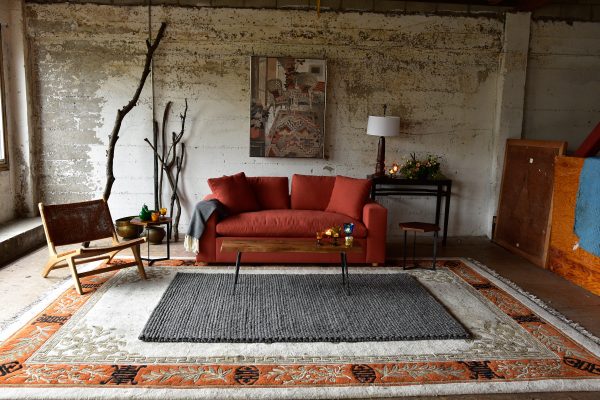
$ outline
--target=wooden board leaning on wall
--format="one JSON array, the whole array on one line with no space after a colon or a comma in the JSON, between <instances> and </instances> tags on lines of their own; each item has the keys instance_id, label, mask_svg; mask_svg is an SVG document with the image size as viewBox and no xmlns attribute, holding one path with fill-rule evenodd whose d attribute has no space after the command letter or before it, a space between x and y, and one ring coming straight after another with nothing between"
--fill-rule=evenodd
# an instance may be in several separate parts
<instances>
[{"instance_id":1,"label":"wooden board leaning on wall","mask_svg":"<svg viewBox=\"0 0 600 400\"><path fill-rule=\"evenodd\" d=\"M555 156L564 154L566 147L566 142L510 139L507 141L495 232L493 240L508 250L525 258L537 265L542 267L546 266L550 232L554 162Z\"/></svg>"}]
</instances>

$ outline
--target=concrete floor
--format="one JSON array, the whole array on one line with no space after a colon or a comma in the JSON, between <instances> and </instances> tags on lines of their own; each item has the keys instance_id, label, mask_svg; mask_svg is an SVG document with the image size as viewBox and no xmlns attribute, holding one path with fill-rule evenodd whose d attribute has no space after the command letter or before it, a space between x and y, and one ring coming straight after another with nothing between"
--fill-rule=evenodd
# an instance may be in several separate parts
<instances>
[{"instance_id":1,"label":"concrete floor","mask_svg":"<svg viewBox=\"0 0 600 400\"><path fill-rule=\"evenodd\" d=\"M572 320L577 322L595 335L600 337L600 320L598 316L600 309L600 297L593 294L548 271L538 267L492 243L484 238L448 238L448 246L439 248L439 257L470 257L488 266L553 307ZM52 272L48 278L41 278L40 273L47 259L47 249L43 247L0 269L0 298L7 299L0 308L0 330L12 318L64 279L69 279L68 269L61 269ZM476 396L453 396L431 397L431 399L459 399L472 400L479 399L500 400L515 399L588 400L600 398L600 393L587 393L571 392L566 393L519 394ZM391 264L398 264L402 254L400 244L390 244L387 249ZM190 253L185 252L182 242L171 244L171 257L191 257ZM429 243L417 244L417 256L431 256L431 247ZM165 254L165 244L151 247L151 256ZM419 399L430 399L429 397L419 397ZM143 247L142 254L147 251ZM122 252L127 255L132 253Z\"/></svg>"}]
</instances>

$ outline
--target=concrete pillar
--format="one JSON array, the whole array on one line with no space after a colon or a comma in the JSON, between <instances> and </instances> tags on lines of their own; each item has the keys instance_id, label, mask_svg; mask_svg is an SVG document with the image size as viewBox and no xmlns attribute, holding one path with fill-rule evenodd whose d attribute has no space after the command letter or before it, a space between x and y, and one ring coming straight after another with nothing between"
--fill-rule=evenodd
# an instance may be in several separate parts
<instances>
[{"instance_id":1,"label":"concrete pillar","mask_svg":"<svg viewBox=\"0 0 600 400\"><path fill-rule=\"evenodd\" d=\"M9 128L10 154L10 165L14 198L15 217L29 217L37 214L37 201L35 179L33 131L31 121L31 99L29 95L27 75L27 50L24 27L23 0L8 0L4 10L7 18L7 37L5 37L5 59L6 73L8 77L6 84L7 111Z\"/></svg>"},{"instance_id":2,"label":"concrete pillar","mask_svg":"<svg viewBox=\"0 0 600 400\"><path fill-rule=\"evenodd\" d=\"M490 175L490 199L489 214L487 219L488 235L491 235L492 218L496 214L498 203L500 186L502 177L506 140L510 138L522 138L522 132L525 99L525 91L531 20L531 13L506 13L503 42L503 48L500 58L500 70L497 83L497 100L492 145L492 159Z\"/></svg>"}]
</instances>

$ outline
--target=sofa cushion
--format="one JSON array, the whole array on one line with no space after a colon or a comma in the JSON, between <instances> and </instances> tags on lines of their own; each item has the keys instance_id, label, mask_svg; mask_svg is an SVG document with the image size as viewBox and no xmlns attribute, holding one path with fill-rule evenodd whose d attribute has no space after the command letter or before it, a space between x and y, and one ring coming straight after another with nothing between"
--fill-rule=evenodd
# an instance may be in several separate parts
<instances>
[{"instance_id":1,"label":"sofa cushion","mask_svg":"<svg viewBox=\"0 0 600 400\"><path fill-rule=\"evenodd\" d=\"M329 227L351 222L355 224L353 236L359 238L366 238L367 230L361 221L352 219L342 214L321 211L291 210L267 210L243 213L226 218L217 224L216 229L217 234L221 236L254 237L315 237L317 231L321 231Z\"/></svg>"},{"instance_id":2,"label":"sofa cushion","mask_svg":"<svg viewBox=\"0 0 600 400\"><path fill-rule=\"evenodd\" d=\"M208 184L216 198L226 207L230 214L237 214L242 212L259 210L259 206L255 196L248 182L244 173L241 172L234 175L208 179Z\"/></svg>"},{"instance_id":3,"label":"sofa cushion","mask_svg":"<svg viewBox=\"0 0 600 400\"><path fill-rule=\"evenodd\" d=\"M292 176L291 195L291 208L299 210L319 210L323 211L328 205L335 181L335 177L327 176L316 176L295 174Z\"/></svg>"},{"instance_id":4,"label":"sofa cushion","mask_svg":"<svg viewBox=\"0 0 600 400\"><path fill-rule=\"evenodd\" d=\"M362 219L362 212L364 205L367 200L371 187L371 181L367 179L358 179L341 176L336 176L335 182L330 199L325 211L343 214L355 219Z\"/></svg>"},{"instance_id":5,"label":"sofa cushion","mask_svg":"<svg viewBox=\"0 0 600 400\"><path fill-rule=\"evenodd\" d=\"M247 180L256 197L258 203L261 210L278 209L290 209L290 200L288 182L288 177L247 177Z\"/></svg>"}]
</instances>

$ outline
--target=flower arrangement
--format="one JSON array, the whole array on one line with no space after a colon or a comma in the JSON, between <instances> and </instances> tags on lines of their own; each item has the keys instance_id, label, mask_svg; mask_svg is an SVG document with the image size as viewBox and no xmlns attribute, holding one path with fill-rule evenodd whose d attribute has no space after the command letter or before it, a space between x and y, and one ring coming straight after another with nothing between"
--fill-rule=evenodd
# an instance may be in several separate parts
<instances>
[{"instance_id":1,"label":"flower arrangement","mask_svg":"<svg viewBox=\"0 0 600 400\"><path fill-rule=\"evenodd\" d=\"M338 240L343 230L342 226L333 226L323 231L319 231L316 233L317 243L319 245L321 244L321 240L324 238L328 239L332 239L332 244L335 246L339 245L338 244Z\"/></svg>"},{"instance_id":2,"label":"flower arrangement","mask_svg":"<svg viewBox=\"0 0 600 400\"><path fill-rule=\"evenodd\" d=\"M410 158L405 163L400 166L399 171L403 176L409 179L420 179L435 178L440 175L440 163L437 156L429 154L425 160L417 160L415 154L416 153L411 153Z\"/></svg>"}]
</instances>

